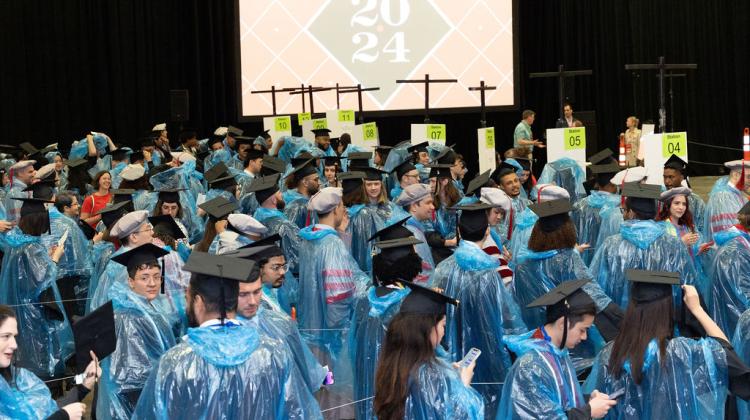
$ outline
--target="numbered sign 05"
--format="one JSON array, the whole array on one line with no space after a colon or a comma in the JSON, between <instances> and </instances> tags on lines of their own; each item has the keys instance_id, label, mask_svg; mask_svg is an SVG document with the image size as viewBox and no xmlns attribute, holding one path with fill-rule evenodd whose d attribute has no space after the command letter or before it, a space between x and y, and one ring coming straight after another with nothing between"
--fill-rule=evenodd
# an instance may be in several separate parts
<instances>
[{"instance_id":1,"label":"numbered sign 05","mask_svg":"<svg viewBox=\"0 0 750 420\"><path fill-rule=\"evenodd\" d=\"M676 133L664 133L662 137L662 157L667 158L674 154L683 157L687 157L687 136L686 132L680 132Z\"/></svg>"},{"instance_id":2,"label":"numbered sign 05","mask_svg":"<svg viewBox=\"0 0 750 420\"><path fill-rule=\"evenodd\" d=\"M430 141L446 141L446 133L445 124L428 124L426 127L426 138Z\"/></svg>"},{"instance_id":3,"label":"numbered sign 05","mask_svg":"<svg viewBox=\"0 0 750 420\"><path fill-rule=\"evenodd\" d=\"M564 150L573 150L584 149L585 151L586 145L586 134L584 128L566 128L564 131Z\"/></svg>"},{"instance_id":4,"label":"numbered sign 05","mask_svg":"<svg viewBox=\"0 0 750 420\"><path fill-rule=\"evenodd\" d=\"M406 63L410 61L407 55L410 51L406 47L406 39L403 31L397 31L386 41L382 45L378 34L383 32L383 23L397 30L409 19L411 10L409 0L351 0L353 6L362 6L353 16L350 21L350 26L354 28L361 27L367 28L368 31L357 32L352 37L352 43L361 46L352 56L352 62L375 63L381 54L390 56L388 62L393 63Z\"/></svg>"},{"instance_id":5,"label":"numbered sign 05","mask_svg":"<svg viewBox=\"0 0 750 420\"><path fill-rule=\"evenodd\" d=\"M287 116L283 116L285 117L276 117L274 120L274 131L279 132L286 132L291 130L291 117Z\"/></svg>"}]
</instances>

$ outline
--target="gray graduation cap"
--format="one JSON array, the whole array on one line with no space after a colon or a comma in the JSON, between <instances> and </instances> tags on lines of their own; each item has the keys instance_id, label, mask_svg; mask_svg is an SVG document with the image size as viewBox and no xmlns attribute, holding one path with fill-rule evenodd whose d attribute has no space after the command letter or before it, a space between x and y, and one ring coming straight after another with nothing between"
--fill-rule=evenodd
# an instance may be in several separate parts
<instances>
[{"instance_id":1,"label":"gray graduation cap","mask_svg":"<svg viewBox=\"0 0 750 420\"><path fill-rule=\"evenodd\" d=\"M605 149L589 157L589 162L593 165L599 164L603 162L609 158L613 156L613 152L610 148L605 148Z\"/></svg>"},{"instance_id":2,"label":"gray graduation cap","mask_svg":"<svg viewBox=\"0 0 750 420\"><path fill-rule=\"evenodd\" d=\"M204 176L207 181L210 182L223 176L228 173L228 167L222 162L220 162L215 165L205 172Z\"/></svg>"},{"instance_id":3,"label":"gray graduation cap","mask_svg":"<svg viewBox=\"0 0 750 420\"><path fill-rule=\"evenodd\" d=\"M236 181L233 175L229 174L224 174L217 178L210 180L208 184L211 189L225 189L237 185Z\"/></svg>"},{"instance_id":4,"label":"gray graduation cap","mask_svg":"<svg viewBox=\"0 0 750 420\"><path fill-rule=\"evenodd\" d=\"M400 313L431 314L441 315L446 313L446 304L458 305L459 301L455 299L431 289L421 286L409 281L400 281L412 290L404 299L399 310Z\"/></svg>"},{"instance_id":5,"label":"gray graduation cap","mask_svg":"<svg viewBox=\"0 0 750 420\"><path fill-rule=\"evenodd\" d=\"M338 178L342 183L343 194L347 194L356 190L357 188L362 186L364 182L365 173L360 171L350 171L338 174Z\"/></svg>"},{"instance_id":6,"label":"gray graduation cap","mask_svg":"<svg viewBox=\"0 0 750 420\"><path fill-rule=\"evenodd\" d=\"M279 190L279 186L278 183L281 175L277 173L272 175L262 177L254 179L247 189L248 192L254 192L257 201L260 205Z\"/></svg>"},{"instance_id":7,"label":"gray graduation cap","mask_svg":"<svg viewBox=\"0 0 750 420\"><path fill-rule=\"evenodd\" d=\"M75 343L76 365L82 373L91 361L90 352L93 351L97 358L101 360L107 357L115 351L117 339L115 328L114 315L112 301L109 301L103 305L77 321L72 325L72 329Z\"/></svg>"},{"instance_id":8,"label":"gray graduation cap","mask_svg":"<svg viewBox=\"0 0 750 420\"><path fill-rule=\"evenodd\" d=\"M264 155L262 163L261 174L265 176L270 174L277 173L282 174L286 169L286 163L282 160L272 156Z\"/></svg>"},{"instance_id":9,"label":"gray graduation cap","mask_svg":"<svg viewBox=\"0 0 750 420\"><path fill-rule=\"evenodd\" d=\"M563 282L545 294L539 297L527 305L527 308L537 308L542 307L546 308L546 322L550 323L555 321L561 317L564 317L564 325L563 336L559 347L564 349L567 338L568 326L568 316L573 314L591 311L595 313L596 309L594 301L585 291L581 289L590 279L581 279L579 280L571 280Z\"/></svg>"},{"instance_id":10,"label":"gray graduation cap","mask_svg":"<svg viewBox=\"0 0 750 420\"><path fill-rule=\"evenodd\" d=\"M679 286L681 283L679 273L675 272L654 271L644 270L628 269L625 273L628 280L632 283L630 299L637 303L646 303L673 296L672 291L672 286Z\"/></svg>"},{"instance_id":11,"label":"gray graduation cap","mask_svg":"<svg viewBox=\"0 0 750 420\"><path fill-rule=\"evenodd\" d=\"M263 259L269 258L267 253L272 251L279 246L272 244L268 244L264 245L258 245L251 247L246 246L240 249L230 251L220 255L234 258L242 258L251 260L257 263Z\"/></svg>"},{"instance_id":12,"label":"gray graduation cap","mask_svg":"<svg viewBox=\"0 0 750 420\"><path fill-rule=\"evenodd\" d=\"M651 199L655 200L659 199L661 192L661 187L657 185L646 184L642 184L638 182L625 183L622 190L622 195L631 198L636 198Z\"/></svg>"},{"instance_id":13,"label":"gray graduation cap","mask_svg":"<svg viewBox=\"0 0 750 420\"><path fill-rule=\"evenodd\" d=\"M353 152L349 153L347 157L349 161L348 166L350 168L360 168L369 166L369 161L372 157L372 152Z\"/></svg>"},{"instance_id":14,"label":"gray graduation cap","mask_svg":"<svg viewBox=\"0 0 750 420\"><path fill-rule=\"evenodd\" d=\"M572 208L568 199L558 199L554 200L549 200L533 204L528 207L539 216L538 222L542 231L549 233L559 229L569 218L569 213Z\"/></svg>"},{"instance_id":15,"label":"gray graduation cap","mask_svg":"<svg viewBox=\"0 0 750 420\"><path fill-rule=\"evenodd\" d=\"M478 175L470 181L466 188L465 194L468 196L473 195L479 196L481 188L487 184L490 179L490 175L491 171L488 170Z\"/></svg>"},{"instance_id":16,"label":"gray graduation cap","mask_svg":"<svg viewBox=\"0 0 750 420\"><path fill-rule=\"evenodd\" d=\"M198 207L204 210L214 222L225 218L239 208L237 204L221 196L219 196L211 200L203 203L198 206Z\"/></svg>"}]
</instances>

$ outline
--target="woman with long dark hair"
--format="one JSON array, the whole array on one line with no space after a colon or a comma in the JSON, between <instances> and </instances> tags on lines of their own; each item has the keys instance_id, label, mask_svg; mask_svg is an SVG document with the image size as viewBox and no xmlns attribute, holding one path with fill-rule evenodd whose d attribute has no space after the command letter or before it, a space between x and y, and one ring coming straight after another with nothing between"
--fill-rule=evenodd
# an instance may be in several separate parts
<instances>
[{"instance_id":1,"label":"woman with long dark hair","mask_svg":"<svg viewBox=\"0 0 750 420\"><path fill-rule=\"evenodd\" d=\"M722 331L703 309L696 289L689 285L682 285L684 310L694 317L705 332L704 337L695 339L675 335L675 308L672 288L680 284L679 273L627 270L627 276L631 284L630 300L618 336L601 351L584 386L584 393L595 388L608 395L623 392L616 406L609 411L612 418L664 419L724 419L724 409L728 391L743 399L750 398L750 369L741 362Z\"/></svg>"},{"instance_id":2,"label":"woman with long dark hair","mask_svg":"<svg viewBox=\"0 0 750 420\"><path fill-rule=\"evenodd\" d=\"M458 419L484 419L484 405L481 395L470 387L474 363L463 369L456 364L451 364L441 357L440 342L444 334L445 325L446 303L458 304L455 300L429 289L408 283L412 291L403 301L399 312L388 325L375 376L375 394L373 404L374 415L381 420L400 420L405 418Z\"/></svg>"},{"instance_id":3,"label":"woman with long dark hair","mask_svg":"<svg viewBox=\"0 0 750 420\"><path fill-rule=\"evenodd\" d=\"M57 420L79 420L86 410L86 406L80 402L95 385L97 378L101 376L101 370L98 365L98 361L92 351L92 361L86 369L83 383L73 388L63 397L57 400L53 400L47 385L29 370L15 365L14 358L18 345L17 338L19 334L18 319L12 308L4 305L0 305L0 417L15 419L34 419L43 418Z\"/></svg>"}]
</instances>

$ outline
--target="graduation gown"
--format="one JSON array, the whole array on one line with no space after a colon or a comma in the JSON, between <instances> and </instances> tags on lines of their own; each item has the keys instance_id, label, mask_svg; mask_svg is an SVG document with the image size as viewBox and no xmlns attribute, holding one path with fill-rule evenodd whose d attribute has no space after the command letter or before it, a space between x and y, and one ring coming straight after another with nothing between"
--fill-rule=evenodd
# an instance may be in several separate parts
<instances>
[{"instance_id":1,"label":"graduation gown","mask_svg":"<svg viewBox=\"0 0 750 420\"><path fill-rule=\"evenodd\" d=\"M405 419L438 419L479 420L485 418L484 402L481 395L474 389L463 384L457 371L447 361L437 357L434 361L423 364L415 369L415 374L410 378L407 398L405 404Z\"/></svg>"},{"instance_id":2,"label":"graduation gown","mask_svg":"<svg viewBox=\"0 0 750 420\"><path fill-rule=\"evenodd\" d=\"M750 306L750 234L733 227L726 230L718 232L714 235L714 239L719 247L709 269L710 286L705 300L711 317L726 334L731 334L735 329L739 318Z\"/></svg>"},{"instance_id":3,"label":"graduation gown","mask_svg":"<svg viewBox=\"0 0 750 420\"><path fill-rule=\"evenodd\" d=\"M704 222L704 227L702 231L708 241L713 240L714 235L718 232L729 228L738 223L737 218L737 213L744 204L748 201L743 192L739 191L736 187L725 182L717 184L711 192L708 202L705 207Z\"/></svg>"},{"instance_id":4,"label":"graduation gown","mask_svg":"<svg viewBox=\"0 0 750 420\"><path fill-rule=\"evenodd\" d=\"M9 384L3 377L0 377L0 419L27 420L33 420L46 418L59 410L58 406L51 396L49 389L43 381L27 369L21 368L15 368L13 385Z\"/></svg>"}]
</instances>

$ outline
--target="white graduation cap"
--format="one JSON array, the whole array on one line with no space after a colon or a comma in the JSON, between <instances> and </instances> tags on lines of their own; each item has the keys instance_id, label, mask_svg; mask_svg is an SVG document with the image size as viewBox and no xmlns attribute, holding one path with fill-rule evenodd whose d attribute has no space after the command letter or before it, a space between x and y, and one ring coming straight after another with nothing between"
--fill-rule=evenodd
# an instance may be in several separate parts
<instances>
[{"instance_id":1,"label":"white graduation cap","mask_svg":"<svg viewBox=\"0 0 750 420\"><path fill-rule=\"evenodd\" d=\"M626 183L635 182L640 182L647 176L647 172L646 168L638 166L639 167L634 167L623 170L613 176L610 182L615 185L620 186Z\"/></svg>"},{"instance_id":2,"label":"white graduation cap","mask_svg":"<svg viewBox=\"0 0 750 420\"><path fill-rule=\"evenodd\" d=\"M158 132L165 131L167 128L166 123L158 123L160 124L156 124L152 129L152 131L160 131Z\"/></svg>"},{"instance_id":3,"label":"white graduation cap","mask_svg":"<svg viewBox=\"0 0 750 420\"><path fill-rule=\"evenodd\" d=\"M493 207L498 207L502 208L505 213L509 213L511 208L512 204L511 198L503 191L498 188L490 187L483 187L480 191L480 201L489 205Z\"/></svg>"},{"instance_id":4,"label":"white graduation cap","mask_svg":"<svg viewBox=\"0 0 750 420\"><path fill-rule=\"evenodd\" d=\"M251 216L244 214L234 213L227 216L227 222L238 232L245 235L263 235L267 230L268 228Z\"/></svg>"},{"instance_id":5,"label":"white graduation cap","mask_svg":"<svg viewBox=\"0 0 750 420\"><path fill-rule=\"evenodd\" d=\"M565 199L569 200L570 198L569 192L563 188L553 184L539 184L536 186L537 190L537 201L542 202L556 200L561 199Z\"/></svg>"},{"instance_id":6,"label":"white graduation cap","mask_svg":"<svg viewBox=\"0 0 750 420\"><path fill-rule=\"evenodd\" d=\"M228 128L223 126L220 126L215 130L213 134L217 136L226 136Z\"/></svg>"},{"instance_id":7,"label":"white graduation cap","mask_svg":"<svg viewBox=\"0 0 750 420\"><path fill-rule=\"evenodd\" d=\"M129 164L121 171L120 175L123 180L133 181L142 177L145 175L145 169L143 165L137 164Z\"/></svg>"}]
</instances>

